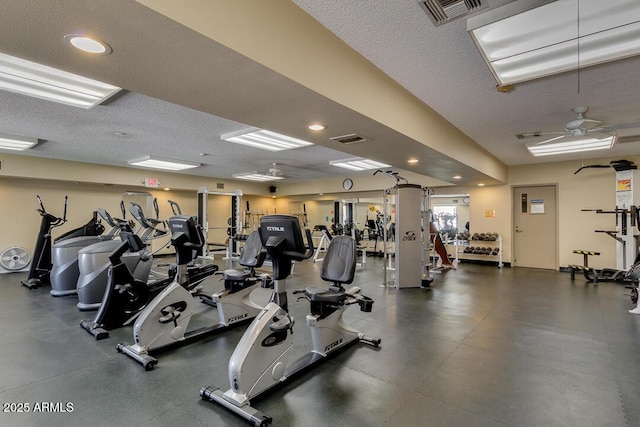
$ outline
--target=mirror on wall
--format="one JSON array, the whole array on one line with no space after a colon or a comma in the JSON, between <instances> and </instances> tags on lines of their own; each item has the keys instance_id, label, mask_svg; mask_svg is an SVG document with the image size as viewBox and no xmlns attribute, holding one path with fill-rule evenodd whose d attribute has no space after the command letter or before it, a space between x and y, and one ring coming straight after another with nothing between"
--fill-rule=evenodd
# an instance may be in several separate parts
<instances>
[{"instance_id":1,"label":"mirror on wall","mask_svg":"<svg viewBox=\"0 0 640 427\"><path fill-rule=\"evenodd\" d=\"M431 198L432 220L444 243L455 240L457 236L469 231L469 208L470 198L468 194L460 194L458 195L433 195Z\"/></svg>"}]
</instances>

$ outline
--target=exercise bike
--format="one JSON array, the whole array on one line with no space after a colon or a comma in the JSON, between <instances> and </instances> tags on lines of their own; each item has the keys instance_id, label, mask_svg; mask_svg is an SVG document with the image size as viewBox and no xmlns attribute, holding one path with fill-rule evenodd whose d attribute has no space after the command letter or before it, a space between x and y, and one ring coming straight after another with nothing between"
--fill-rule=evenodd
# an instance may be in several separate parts
<instances>
[{"instance_id":1,"label":"exercise bike","mask_svg":"<svg viewBox=\"0 0 640 427\"><path fill-rule=\"evenodd\" d=\"M82 320L79 325L98 340L107 339L110 330L131 324L151 301L164 289L173 283L193 289L204 280L214 274L218 269L217 265L211 264L201 266L192 264L197 255L197 251L204 245L204 239L201 234L189 233L188 228L196 222L192 217L178 215L169 218L169 226L172 232L171 243L176 249L177 266L170 268L175 274L166 279L150 284L135 278L122 258L125 253L141 251L145 245L141 238L133 233L120 233L124 240L117 249L109 256L110 264L108 271L108 279L101 306L93 320Z\"/></svg>"},{"instance_id":2,"label":"exercise bike","mask_svg":"<svg viewBox=\"0 0 640 427\"><path fill-rule=\"evenodd\" d=\"M66 218L68 199L65 195L63 217L57 217L47 212L39 195L36 195L39 206L38 212L42 218L39 231L37 236L33 259L27 279L20 282L29 289L33 289L50 284L50 276L52 268L52 232L53 228L61 226L67 222ZM104 232L104 227L97 219L95 212L93 216L85 225L69 231L59 236L55 241L57 243L69 239L82 236L98 236Z\"/></svg>"},{"instance_id":3,"label":"exercise bike","mask_svg":"<svg viewBox=\"0 0 640 427\"><path fill-rule=\"evenodd\" d=\"M149 353L151 353L189 343L211 334L226 331L232 327L247 323L261 311L264 305L259 305L251 300L251 295L258 285L262 288L268 288L272 283L267 275L257 275L255 269L261 266L265 258L258 231L254 231L248 237L238 261L246 269L242 270L225 270L224 275L225 289L210 296L192 293L192 287L180 285L178 281L174 282L162 291L144 310L136 320L133 330L134 344L130 345L122 343L117 346L117 350L138 362L147 370L152 370L159 361ZM202 302L216 307L219 321L213 325L188 331L188 327L194 312L194 296L200 296ZM197 234L204 240L201 228L192 221L186 223L183 232L189 235Z\"/></svg>"},{"instance_id":4,"label":"exercise bike","mask_svg":"<svg viewBox=\"0 0 640 427\"><path fill-rule=\"evenodd\" d=\"M257 426L271 424L272 418L251 406L251 401L286 383L354 343L363 342L377 347L381 342L380 338L369 337L345 325L342 317L345 309L351 304L359 304L361 311L371 312L373 301L361 294L358 286L344 290L343 285L353 283L356 264L356 250L354 240L348 236L334 236L324 258L321 277L332 284L328 289L317 287L295 290L292 294L303 294L310 303L310 314L305 317L310 328L313 348L309 353L289 365L288 358L293 346L293 330L294 320L288 312L285 279L290 275L292 261L308 259L313 255L313 247L310 231L306 229L307 246L306 251L297 217L287 215L272 215L261 218L260 233L264 247L271 257L273 265L274 289L272 300L253 321L242 337L229 361L229 375L230 389L225 392L214 386L203 387L199 393L203 399L219 404Z\"/></svg>"}]
</instances>

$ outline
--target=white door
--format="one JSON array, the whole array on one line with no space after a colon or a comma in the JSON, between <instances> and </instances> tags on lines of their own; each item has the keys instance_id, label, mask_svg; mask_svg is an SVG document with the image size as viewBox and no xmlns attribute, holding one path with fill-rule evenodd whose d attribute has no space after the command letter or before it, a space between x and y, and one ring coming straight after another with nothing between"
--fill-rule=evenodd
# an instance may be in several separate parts
<instances>
[{"instance_id":1,"label":"white door","mask_svg":"<svg viewBox=\"0 0 640 427\"><path fill-rule=\"evenodd\" d=\"M513 193L514 230L513 234L513 262L514 266L557 270L557 223L556 200L556 185L547 186L513 187Z\"/></svg>"}]
</instances>

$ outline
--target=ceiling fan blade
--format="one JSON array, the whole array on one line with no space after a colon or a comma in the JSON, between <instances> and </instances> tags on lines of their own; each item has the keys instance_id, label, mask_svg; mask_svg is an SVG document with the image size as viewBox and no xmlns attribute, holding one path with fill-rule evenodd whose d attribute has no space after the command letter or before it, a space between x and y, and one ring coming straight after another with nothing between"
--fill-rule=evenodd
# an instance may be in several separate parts
<instances>
[{"instance_id":1,"label":"ceiling fan blade","mask_svg":"<svg viewBox=\"0 0 640 427\"><path fill-rule=\"evenodd\" d=\"M566 136L564 133L562 135L536 143L535 145L541 145L554 141L567 137Z\"/></svg>"},{"instance_id":2,"label":"ceiling fan blade","mask_svg":"<svg viewBox=\"0 0 640 427\"><path fill-rule=\"evenodd\" d=\"M581 170L591 168L609 168L613 166L609 165L584 165L574 172L574 174L576 174L580 172Z\"/></svg>"},{"instance_id":3,"label":"ceiling fan blade","mask_svg":"<svg viewBox=\"0 0 640 427\"><path fill-rule=\"evenodd\" d=\"M600 131L607 132L624 129L636 128L640 128L640 121L636 122L635 122L613 125L601 126L597 128L594 128L590 129L590 132L598 132Z\"/></svg>"},{"instance_id":4,"label":"ceiling fan blade","mask_svg":"<svg viewBox=\"0 0 640 427\"><path fill-rule=\"evenodd\" d=\"M581 117L581 118L576 119L568 122L565 126L566 129L570 131L587 127L587 125L592 126L590 127L597 125L595 124L601 123L601 121L592 119L589 119Z\"/></svg>"},{"instance_id":5,"label":"ceiling fan blade","mask_svg":"<svg viewBox=\"0 0 640 427\"><path fill-rule=\"evenodd\" d=\"M565 132L526 132L528 133L517 134L516 136L518 139L535 138L543 136L554 135L558 135L565 134Z\"/></svg>"}]
</instances>

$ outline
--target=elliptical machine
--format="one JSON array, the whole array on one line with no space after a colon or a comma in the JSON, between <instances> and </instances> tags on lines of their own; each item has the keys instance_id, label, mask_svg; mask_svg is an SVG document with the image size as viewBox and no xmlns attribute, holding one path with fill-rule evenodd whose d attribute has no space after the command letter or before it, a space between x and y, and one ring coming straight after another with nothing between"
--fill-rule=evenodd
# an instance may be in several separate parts
<instances>
[{"instance_id":1,"label":"elliptical machine","mask_svg":"<svg viewBox=\"0 0 640 427\"><path fill-rule=\"evenodd\" d=\"M105 223L109 225L111 229L107 234L92 236L81 236L56 242L51 249L51 253L52 265L50 277L51 288L50 295L57 297L73 295L77 295L77 283L80 273L78 265L78 255L80 250L93 244L100 242L113 240L120 230L120 226L105 209L99 208L94 213L94 220L96 214L100 216Z\"/></svg>"},{"instance_id":2,"label":"elliptical machine","mask_svg":"<svg viewBox=\"0 0 640 427\"><path fill-rule=\"evenodd\" d=\"M380 338L372 338L346 326L342 318L343 312L349 305L357 303L362 311L370 312L374 301L360 294L360 288L354 286L345 291L342 285L352 283L356 265L356 250L354 240L348 236L334 236L324 258L321 278L334 283L328 289L317 287L295 290L292 294L304 294L303 298L310 301L310 314L305 317L311 330L313 350L288 366L288 358L293 346L293 330L294 320L287 311L287 304L285 280L290 274L292 261L308 259L313 255L313 247L310 231L306 229L307 246L306 251L297 217L287 215L272 215L263 217L260 224L260 234L264 245L272 260L273 265L274 291L272 300L253 321L242 337L229 361L229 375L230 389L225 392L214 386L203 387L199 392L202 398L220 405L258 426L263 426L271 423L273 418L250 406L252 400L286 383L351 344L361 341L377 347L381 342Z\"/></svg>"},{"instance_id":3,"label":"elliptical machine","mask_svg":"<svg viewBox=\"0 0 640 427\"><path fill-rule=\"evenodd\" d=\"M204 244L204 237L201 230L197 233L192 232L195 222L194 218L182 215L178 215L169 218L169 226L172 232L171 243L176 249L177 265L173 267L172 277L150 284L135 278L122 259L123 255L128 252L137 252L143 249L145 245L141 238L133 233L122 233L123 241L115 251L109 256L110 264L108 271L108 281L100 308L93 320L84 320L80 322L81 327L94 336L98 341L107 338L110 330L130 324L137 318L142 311L163 289L172 284L193 289L204 280L214 274L218 269L217 265L211 264L203 266L193 265L198 251Z\"/></svg>"},{"instance_id":4,"label":"elliptical machine","mask_svg":"<svg viewBox=\"0 0 640 427\"><path fill-rule=\"evenodd\" d=\"M52 232L53 228L58 227L67 222L66 217L68 201L68 196L65 196L64 203L63 217L57 217L47 212L39 195L36 195L40 208L36 209L42 218L39 231L36 240L32 263L30 267L28 278L20 283L29 289L33 289L50 284L50 275L52 267L51 249L52 245ZM95 212L93 218L84 225L63 234L56 239L56 243L64 240L82 236L98 236L104 232L104 226L97 220Z\"/></svg>"},{"instance_id":5,"label":"elliptical machine","mask_svg":"<svg viewBox=\"0 0 640 427\"><path fill-rule=\"evenodd\" d=\"M117 350L138 362L147 370L151 370L159 362L150 353L189 343L211 334L225 331L234 326L246 323L257 315L264 307L252 301L250 297L258 284L267 289L272 283L267 275L256 275L255 269L261 266L267 253L263 252L259 234L256 230L248 236L238 262L246 268L242 271L236 270L225 270L224 275L225 289L210 296L198 294L205 303L215 306L217 310L219 321L213 325L188 331L189 323L194 313L192 286L181 286L178 279L161 292L144 310L136 320L133 330L134 345L122 343L117 346ZM196 233L202 235L201 227L189 220L182 231L188 235Z\"/></svg>"},{"instance_id":6,"label":"elliptical machine","mask_svg":"<svg viewBox=\"0 0 640 427\"><path fill-rule=\"evenodd\" d=\"M82 311L96 310L100 307L107 285L110 254L120 246L120 241L107 241L97 243L79 250L78 257L79 276L76 284L78 299L77 307ZM140 205L131 201L130 212L139 223L144 232L140 236L144 244L139 250L123 253L122 259L136 279L147 282L152 269L153 255L146 247L149 240L166 236L168 231L160 227L165 222L159 220L146 218ZM132 231L128 221L118 220L121 230L121 239ZM158 210L156 201L153 206ZM163 279L168 277L163 275Z\"/></svg>"}]
</instances>

